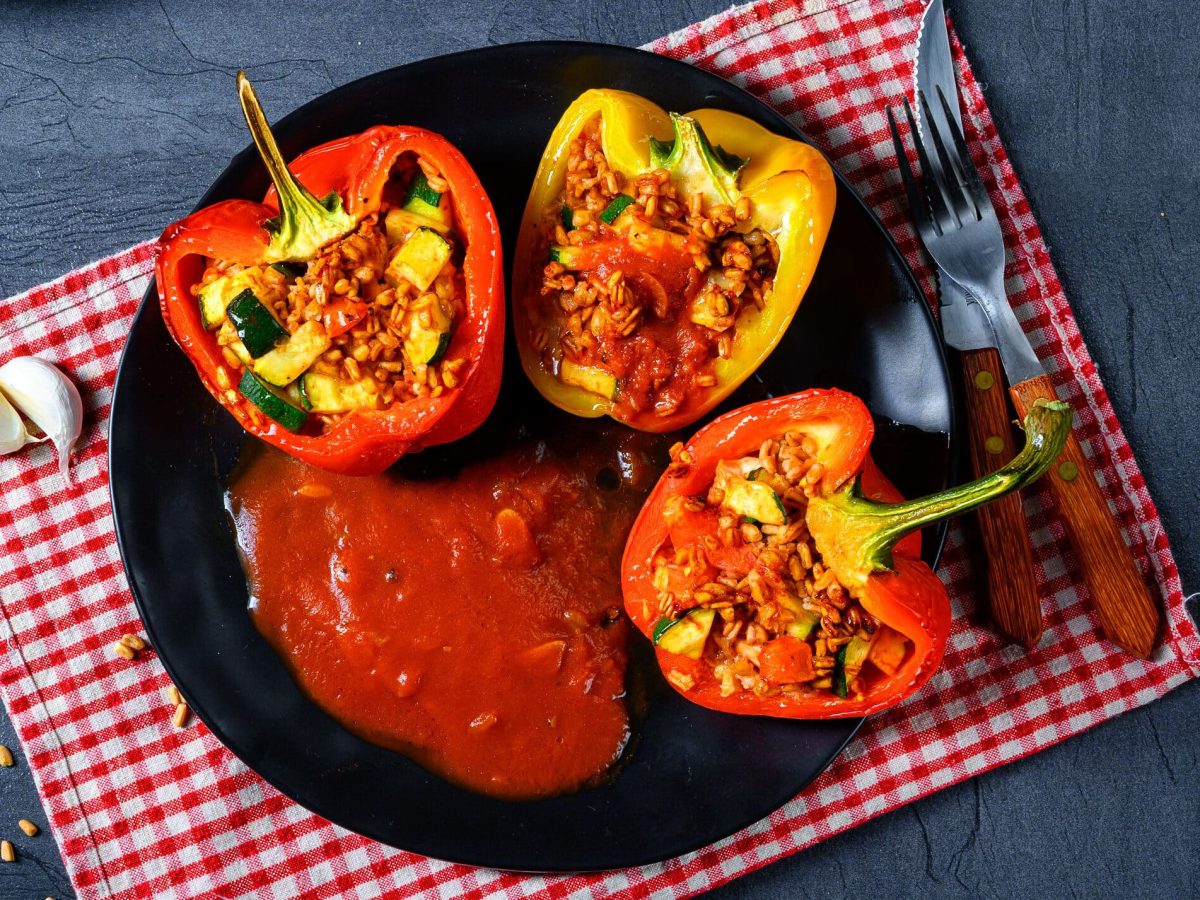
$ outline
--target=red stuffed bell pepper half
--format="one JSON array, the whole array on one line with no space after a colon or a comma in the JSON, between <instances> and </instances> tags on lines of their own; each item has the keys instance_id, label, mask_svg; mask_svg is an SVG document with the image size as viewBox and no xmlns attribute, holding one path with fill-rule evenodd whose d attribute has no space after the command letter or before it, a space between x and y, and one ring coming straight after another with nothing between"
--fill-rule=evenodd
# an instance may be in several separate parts
<instances>
[{"instance_id":1,"label":"red stuffed bell pepper half","mask_svg":"<svg viewBox=\"0 0 1200 900\"><path fill-rule=\"evenodd\" d=\"M250 130L274 185L262 203L231 199L209 206L168 227L161 238L156 275L163 317L170 333L192 362L206 389L251 433L312 465L352 475L381 472L405 453L460 438L480 425L495 404L502 367L504 306L499 229L494 211L475 173L459 151L438 135L413 127L380 126L312 148L287 165L282 158L250 83L239 73L239 96Z\"/></svg>"},{"instance_id":2,"label":"red stuffed bell pepper half","mask_svg":"<svg viewBox=\"0 0 1200 900\"><path fill-rule=\"evenodd\" d=\"M622 563L625 609L639 630L654 642L660 667L673 688L695 703L726 712L812 719L864 716L893 706L920 688L939 667L950 631L951 609L946 588L920 556L918 529L982 505L1039 477L1056 459L1070 430L1070 412L1058 402L1037 405L1025 420L1026 446L1009 465L975 482L915 501L904 501L868 456L874 430L868 408L855 396L837 390L812 390L752 404L724 415L672 450L672 463L651 494L631 532Z\"/></svg>"}]
</instances>

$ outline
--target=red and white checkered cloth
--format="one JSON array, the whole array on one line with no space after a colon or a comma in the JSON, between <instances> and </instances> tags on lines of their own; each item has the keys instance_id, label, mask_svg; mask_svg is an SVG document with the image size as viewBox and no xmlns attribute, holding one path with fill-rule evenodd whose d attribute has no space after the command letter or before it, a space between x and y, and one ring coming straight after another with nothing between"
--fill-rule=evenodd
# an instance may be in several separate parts
<instances>
[{"instance_id":1,"label":"red and white checkered cloth","mask_svg":"<svg viewBox=\"0 0 1200 900\"><path fill-rule=\"evenodd\" d=\"M1180 582L1158 515L1062 292L1038 229L959 44L954 42L970 144L1002 221L1010 256L1007 285L1011 301L1059 390L1078 412L1080 436L1143 569L1160 587L1167 611L1167 638L1151 662L1132 659L1101 638L1045 490L1034 490L1026 500L1048 628L1039 651L1024 653L971 624L973 574L958 530L952 532L941 571L955 599L955 625L943 666L927 687L900 708L871 719L840 759L807 790L768 818L711 847L661 864L605 874L537 878L443 863L385 847L332 825L284 797L237 761L202 725L176 730L162 696L169 679L152 655L134 665L113 657L109 647L123 632L140 630L115 545L108 493L106 425L117 360L133 312L148 283L153 250L146 243L0 304L0 360L31 353L58 361L80 381L89 411L72 489L64 489L48 446L0 460L0 621L6 652L0 660L0 684L75 887L83 897L488 896L526 897L683 896L710 888L919 797L1031 753L1158 697L1200 673L1200 639L1184 608ZM763 2L732 10L653 43L653 50L698 64L749 88L803 128L877 210L915 266L923 263L898 200L901 193L882 108L909 90L920 0L808 0L802 3Z\"/></svg>"}]
</instances>

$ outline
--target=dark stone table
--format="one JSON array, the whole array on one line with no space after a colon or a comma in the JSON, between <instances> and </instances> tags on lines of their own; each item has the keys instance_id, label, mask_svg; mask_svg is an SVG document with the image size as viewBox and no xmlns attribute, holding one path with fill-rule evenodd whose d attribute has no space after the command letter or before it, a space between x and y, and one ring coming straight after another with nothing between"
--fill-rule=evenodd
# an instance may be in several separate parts
<instances>
[{"instance_id":1,"label":"dark stone table","mask_svg":"<svg viewBox=\"0 0 1200 900\"><path fill-rule=\"evenodd\" d=\"M636 45L723 9L724 0L645 0L639 3L466 0L268 4L151 2L48 4L7 2L0 21L0 293L8 295L151 236L188 210L247 137L232 94L232 73L243 66L268 93L275 118L335 85L413 59L491 43L572 38ZM1200 126L1194 109L1200 89L1196 11L1176 0L972 3L948 2L1082 327L1162 514L1187 588L1200 584L1200 549L1188 513L1200 504L1200 403L1195 392L1200 341L1192 268L1200 258ZM1034 756L948 789L736 882L720 892L728 897L1195 896L1200 889L1200 782L1194 722L1200 718L1200 690L1190 684L1164 699ZM0 897L69 897L71 893L52 840L28 841L19 865L0 864ZM23 758L0 774L0 833L14 831L17 817L45 822ZM17 747L11 725L0 715L0 742Z\"/></svg>"}]
</instances>

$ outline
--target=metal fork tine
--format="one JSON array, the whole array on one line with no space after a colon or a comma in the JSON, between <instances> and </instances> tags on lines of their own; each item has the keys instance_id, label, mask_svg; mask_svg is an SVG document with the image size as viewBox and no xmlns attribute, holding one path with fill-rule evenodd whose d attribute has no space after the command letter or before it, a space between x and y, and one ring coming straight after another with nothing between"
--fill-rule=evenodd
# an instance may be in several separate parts
<instances>
[{"instance_id":1,"label":"metal fork tine","mask_svg":"<svg viewBox=\"0 0 1200 900\"><path fill-rule=\"evenodd\" d=\"M962 133L959 128L948 102L940 86L937 86L937 93L957 156L960 170L965 177L965 183L970 191L981 216L992 207L985 187L972 161Z\"/></svg>"},{"instance_id":2,"label":"metal fork tine","mask_svg":"<svg viewBox=\"0 0 1200 900\"><path fill-rule=\"evenodd\" d=\"M940 232L930 218L929 211L908 159L906 149L899 133L891 105L886 107L887 117L901 176L908 202L909 208L918 232L923 238L928 230L935 230L935 234Z\"/></svg>"},{"instance_id":3,"label":"metal fork tine","mask_svg":"<svg viewBox=\"0 0 1200 900\"><path fill-rule=\"evenodd\" d=\"M935 129L945 151L944 161L948 160L956 175L960 184L965 188L969 187L967 181L966 170L970 162L969 157L965 160L957 151L959 145L950 146L952 142L941 128L933 119L932 110L928 103L928 97L922 92L918 92L924 111L924 115L931 121L931 127ZM940 86L935 86L941 101L940 106L946 121L954 124L956 120L950 110L942 93Z\"/></svg>"},{"instance_id":4,"label":"metal fork tine","mask_svg":"<svg viewBox=\"0 0 1200 900\"><path fill-rule=\"evenodd\" d=\"M946 201L945 190L930 159L919 133L911 106L906 96L903 101L906 116L916 149L920 160L926 195L928 199L935 225L939 234L947 230L959 227L961 223L949 208Z\"/></svg>"},{"instance_id":5,"label":"metal fork tine","mask_svg":"<svg viewBox=\"0 0 1200 900\"><path fill-rule=\"evenodd\" d=\"M926 128L924 132L933 143L935 152L940 163L941 175L948 205L952 208L961 225L964 219L977 219L978 215L973 203L968 196L959 168L951 158L923 91L917 91L917 98Z\"/></svg>"}]
</instances>

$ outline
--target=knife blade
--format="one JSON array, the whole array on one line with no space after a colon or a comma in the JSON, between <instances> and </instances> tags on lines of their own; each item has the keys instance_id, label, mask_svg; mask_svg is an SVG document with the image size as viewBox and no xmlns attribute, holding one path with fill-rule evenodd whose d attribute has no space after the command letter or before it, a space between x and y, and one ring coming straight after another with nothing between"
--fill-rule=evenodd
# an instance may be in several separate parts
<instances>
[{"instance_id":1,"label":"knife blade","mask_svg":"<svg viewBox=\"0 0 1200 900\"><path fill-rule=\"evenodd\" d=\"M943 340L960 352L970 458L974 477L981 477L1012 458L1015 450L1008 407L1003 389L998 339L989 316L977 300L945 273L938 270ZM1031 541L1019 496L1012 495L979 510L977 514L985 555L989 606L994 624L1004 634L1030 648L1036 646L1044 630ZM943 0L931 0L924 12L918 34L914 73L915 95L938 96L938 89L947 99L950 113L961 130L961 114ZM937 120L931 124L945 133L945 109L937 103L929 114ZM932 165L940 166L941 159L933 156ZM913 104L922 116L922 104ZM917 119L918 128L924 128L923 120Z\"/></svg>"},{"instance_id":2,"label":"knife blade","mask_svg":"<svg viewBox=\"0 0 1200 900\"><path fill-rule=\"evenodd\" d=\"M948 100L952 98L957 101L958 95L943 0L930 0L924 12L918 29L917 44L917 54L914 70L914 78L917 90L925 92L927 97L936 97L935 88L940 87ZM950 111L960 129L962 124L960 107L957 102L951 102ZM943 111L940 106L932 111L935 118L943 116ZM915 107L920 123L920 111L918 103Z\"/></svg>"}]
</instances>

